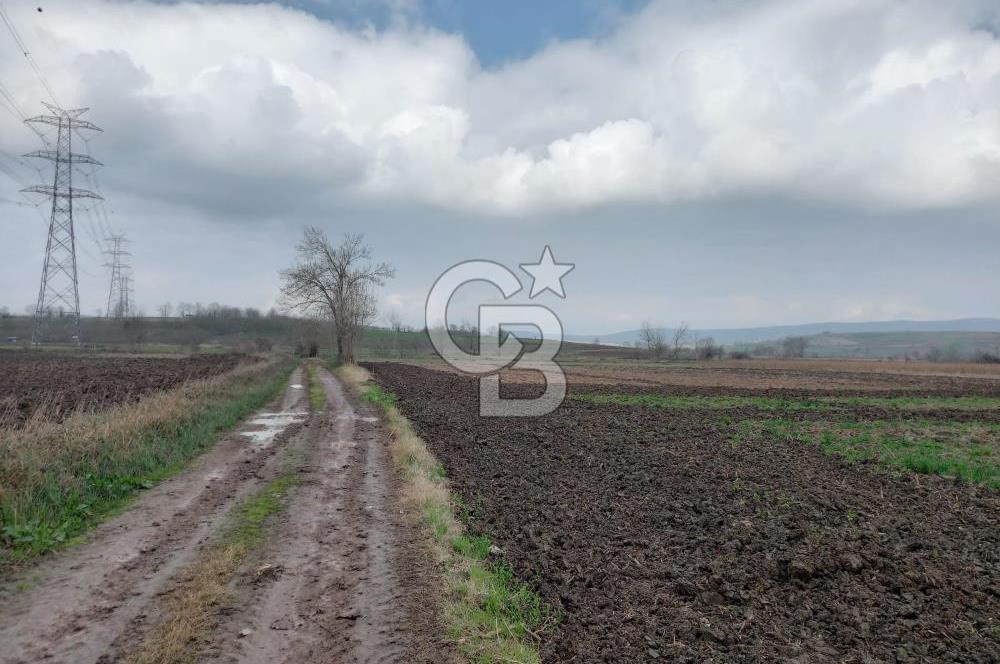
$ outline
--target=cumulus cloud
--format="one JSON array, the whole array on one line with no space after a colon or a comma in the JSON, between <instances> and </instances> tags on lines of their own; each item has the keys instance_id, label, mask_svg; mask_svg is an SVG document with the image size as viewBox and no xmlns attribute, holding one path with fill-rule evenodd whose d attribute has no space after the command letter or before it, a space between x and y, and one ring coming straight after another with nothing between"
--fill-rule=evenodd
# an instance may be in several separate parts
<instances>
[{"instance_id":1,"label":"cumulus cloud","mask_svg":"<svg viewBox=\"0 0 1000 664\"><path fill-rule=\"evenodd\" d=\"M49 4L41 20L26 7L12 12L54 83L72 101L90 105L109 131L97 147L110 165L107 182L122 190L220 214L271 215L299 206L360 205L392 201L486 214L529 216L620 203L663 204L738 196L784 196L890 209L949 208L1000 199L1000 42L992 3L872 0L805 0L798 2L720 3L654 2L601 39L555 43L521 62L485 70L462 38L425 27L415 20L397 21L383 31L332 24L302 11L276 5L169 5L76 0ZM16 54L4 52L0 76L13 89L31 90L31 82Z\"/></svg>"}]
</instances>

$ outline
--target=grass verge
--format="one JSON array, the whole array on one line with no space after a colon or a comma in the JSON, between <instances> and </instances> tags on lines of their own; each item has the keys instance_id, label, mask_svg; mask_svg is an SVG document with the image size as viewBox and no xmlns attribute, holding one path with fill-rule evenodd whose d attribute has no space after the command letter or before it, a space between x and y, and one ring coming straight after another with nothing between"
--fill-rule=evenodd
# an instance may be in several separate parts
<instances>
[{"instance_id":1,"label":"grass verge","mask_svg":"<svg viewBox=\"0 0 1000 664\"><path fill-rule=\"evenodd\" d=\"M188 383L177 389L151 395L135 404L118 406L99 413L74 415L60 424L45 424L30 430L2 432L0 440L0 570L73 542L85 531L122 507L134 494L181 470L190 459L213 444L219 432L230 428L280 394L295 363L288 357L251 365L244 365L223 376Z\"/></svg>"},{"instance_id":2,"label":"grass verge","mask_svg":"<svg viewBox=\"0 0 1000 664\"><path fill-rule=\"evenodd\" d=\"M218 606L224 603L230 594L229 581L252 552L260 547L265 538L270 518L285 509L285 497L296 481L296 476L289 472L272 481L238 507L217 543L181 576L185 580L173 591L164 620L156 625L146 636L141 645L128 659L129 664L182 664L196 660L200 650L199 639L212 628Z\"/></svg>"},{"instance_id":3,"label":"grass verge","mask_svg":"<svg viewBox=\"0 0 1000 664\"><path fill-rule=\"evenodd\" d=\"M511 567L490 555L493 548L488 538L468 533L456 514L457 503L448 490L443 468L396 407L396 397L372 381L365 370L356 366L340 366L335 372L365 400L380 407L392 436L391 453L395 466L404 474L403 498L422 521L432 540L435 552L441 562L446 586L445 618L449 637L466 660L478 664L507 663L534 664L540 661L538 651L539 634L554 621L554 617L538 596L517 579Z\"/></svg>"},{"instance_id":4,"label":"grass verge","mask_svg":"<svg viewBox=\"0 0 1000 664\"><path fill-rule=\"evenodd\" d=\"M1000 426L986 423L921 421L917 420L796 422L785 419L749 420L740 424L733 443L748 442L765 432L778 438L803 443L818 444L825 453L837 456L853 463L873 462L890 469L903 469L922 474L932 474L961 480L1000 490Z\"/></svg>"}]
</instances>

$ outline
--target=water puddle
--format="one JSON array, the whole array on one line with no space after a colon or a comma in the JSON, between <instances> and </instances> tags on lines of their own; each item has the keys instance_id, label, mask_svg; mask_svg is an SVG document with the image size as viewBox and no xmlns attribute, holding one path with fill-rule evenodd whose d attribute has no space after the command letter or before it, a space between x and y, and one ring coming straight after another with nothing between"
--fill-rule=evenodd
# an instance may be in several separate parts
<instances>
[{"instance_id":1,"label":"water puddle","mask_svg":"<svg viewBox=\"0 0 1000 664\"><path fill-rule=\"evenodd\" d=\"M249 425L263 427L258 430L240 432L242 436L248 438L253 445L259 448L267 448L279 434L292 424L304 421L308 416L308 412L292 411L273 413L261 413L255 418L249 421Z\"/></svg>"},{"instance_id":2,"label":"water puddle","mask_svg":"<svg viewBox=\"0 0 1000 664\"><path fill-rule=\"evenodd\" d=\"M351 413L352 414L341 414L336 416L335 419L340 420L350 420L361 421L365 422L370 423L378 422L380 420L376 417L364 416L359 416L355 414Z\"/></svg>"}]
</instances>

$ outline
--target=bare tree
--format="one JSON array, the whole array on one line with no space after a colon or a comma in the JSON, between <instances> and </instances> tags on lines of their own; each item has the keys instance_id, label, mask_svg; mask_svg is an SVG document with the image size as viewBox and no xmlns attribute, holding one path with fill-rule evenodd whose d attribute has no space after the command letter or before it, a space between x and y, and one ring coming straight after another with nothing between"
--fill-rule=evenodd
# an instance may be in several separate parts
<instances>
[{"instance_id":1,"label":"bare tree","mask_svg":"<svg viewBox=\"0 0 1000 664\"><path fill-rule=\"evenodd\" d=\"M654 327L649 321L643 321L640 331L640 341L651 357L658 360L663 354L666 348L666 344L663 332L661 328Z\"/></svg>"},{"instance_id":2,"label":"bare tree","mask_svg":"<svg viewBox=\"0 0 1000 664\"><path fill-rule=\"evenodd\" d=\"M144 316L142 311L136 310L131 313L129 317L122 319L122 327L125 336L129 343L137 347L142 345L148 340L149 332L149 325Z\"/></svg>"},{"instance_id":3,"label":"bare tree","mask_svg":"<svg viewBox=\"0 0 1000 664\"><path fill-rule=\"evenodd\" d=\"M399 345L399 338L404 327L400 315L396 309L391 309L387 316L387 320L390 333L391 342L392 346L391 351L393 355L402 357Z\"/></svg>"},{"instance_id":4,"label":"bare tree","mask_svg":"<svg viewBox=\"0 0 1000 664\"><path fill-rule=\"evenodd\" d=\"M397 333L402 331L404 327L401 316L396 309L391 309L388 313L386 319L389 329L393 332Z\"/></svg>"},{"instance_id":5,"label":"bare tree","mask_svg":"<svg viewBox=\"0 0 1000 664\"><path fill-rule=\"evenodd\" d=\"M352 363L355 358L355 347L365 326L374 319L376 312L374 289L395 275L395 269L388 263L371 263L372 253L361 235L347 234L341 244L335 248L321 229L310 227L305 230L303 238L297 247L298 265L282 271L283 285L281 291L282 304L306 314L328 319L332 323L336 343L338 363Z\"/></svg>"},{"instance_id":6,"label":"bare tree","mask_svg":"<svg viewBox=\"0 0 1000 664\"><path fill-rule=\"evenodd\" d=\"M170 318L172 311L172 305L168 302L163 304L158 307L158 311L160 318Z\"/></svg>"},{"instance_id":7,"label":"bare tree","mask_svg":"<svg viewBox=\"0 0 1000 664\"><path fill-rule=\"evenodd\" d=\"M703 338L698 338L695 343L695 350L697 358L701 360L709 360L722 357L724 353L723 346L716 344L713 337L707 337Z\"/></svg>"},{"instance_id":8,"label":"bare tree","mask_svg":"<svg viewBox=\"0 0 1000 664\"><path fill-rule=\"evenodd\" d=\"M810 341L808 337L800 336L793 336L785 338L782 342L782 353L785 358L799 358L804 357L806 349Z\"/></svg>"},{"instance_id":9,"label":"bare tree","mask_svg":"<svg viewBox=\"0 0 1000 664\"><path fill-rule=\"evenodd\" d=\"M689 333L689 327L688 323L682 321L674 331L672 337L672 341L671 354L673 358L679 357L681 350L686 344Z\"/></svg>"}]
</instances>

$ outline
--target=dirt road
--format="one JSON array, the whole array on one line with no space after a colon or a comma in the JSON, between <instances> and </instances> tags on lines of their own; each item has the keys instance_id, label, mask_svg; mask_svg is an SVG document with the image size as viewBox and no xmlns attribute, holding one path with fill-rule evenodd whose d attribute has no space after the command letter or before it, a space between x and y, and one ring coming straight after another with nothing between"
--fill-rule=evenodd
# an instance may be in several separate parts
<instances>
[{"instance_id":1,"label":"dirt road","mask_svg":"<svg viewBox=\"0 0 1000 664\"><path fill-rule=\"evenodd\" d=\"M386 451L386 434L372 413L351 403L336 378L321 368L318 373L327 397L325 409L309 414L303 372L295 371L280 405L258 414L180 474L144 494L128 511L95 530L87 543L46 560L0 587L0 663L39 662L106 663L126 660L163 614L166 599L184 571L210 546L230 511L251 493L291 465L301 478L267 543L231 581L232 600L220 609L210 632L190 646L199 661L236 662L436 662L449 660L434 610L426 610L434 600L433 568L396 502L395 477ZM265 564L270 572L263 581L253 573Z\"/></svg>"}]
</instances>

